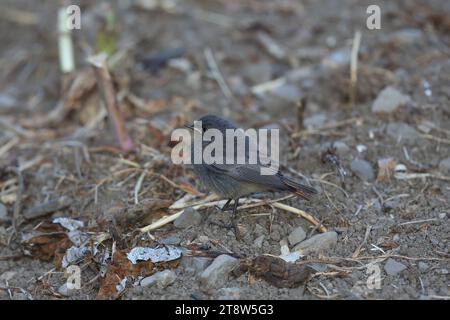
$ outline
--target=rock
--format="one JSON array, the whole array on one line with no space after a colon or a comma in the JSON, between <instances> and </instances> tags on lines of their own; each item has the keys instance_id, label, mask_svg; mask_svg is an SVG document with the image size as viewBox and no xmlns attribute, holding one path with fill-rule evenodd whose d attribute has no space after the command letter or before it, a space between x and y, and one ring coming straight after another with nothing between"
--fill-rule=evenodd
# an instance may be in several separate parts
<instances>
[{"instance_id":1,"label":"rock","mask_svg":"<svg viewBox=\"0 0 450 320\"><path fill-rule=\"evenodd\" d=\"M18 273L14 271L7 271L3 273L0 276L0 281L5 282L5 281L9 281L14 278L14 276Z\"/></svg>"},{"instance_id":2,"label":"rock","mask_svg":"<svg viewBox=\"0 0 450 320\"><path fill-rule=\"evenodd\" d=\"M172 67L172 68L176 69L185 73L189 73L192 69L192 65L190 61L188 59L184 58L179 58L175 59L172 59L168 61L168 66Z\"/></svg>"},{"instance_id":3,"label":"rock","mask_svg":"<svg viewBox=\"0 0 450 320\"><path fill-rule=\"evenodd\" d=\"M244 67L243 72L244 77L249 80L253 84L257 84L266 82L270 80L272 75L271 65L267 63L257 63L255 64L250 64Z\"/></svg>"},{"instance_id":4,"label":"rock","mask_svg":"<svg viewBox=\"0 0 450 320\"><path fill-rule=\"evenodd\" d=\"M343 157L341 156L345 156L350 150L350 149L346 143L342 141L336 141L332 143L331 146L335 148L337 155Z\"/></svg>"},{"instance_id":5,"label":"rock","mask_svg":"<svg viewBox=\"0 0 450 320\"><path fill-rule=\"evenodd\" d=\"M403 264L391 258L389 258L386 262L384 266L384 269L387 274L392 276L396 275L406 269L408 267Z\"/></svg>"},{"instance_id":6,"label":"rock","mask_svg":"<svg viewBox=\"0 0 450 320\"><path fill-rule=\"evenodd\" d=\"M17 102L17 100L11 95L3 93L1 93L0 96L0 111L7 111L11 110L16 106Z\"/></svg>"},{"instance_id":7,"label":"rock","mask_svg":"<svg viewBox=\"0 0 450 320\"><path fill-rule=\"evenodd\" d=\"M406 104L412 100L409 96L403 94L399 91L393 87L389 86L384 89L380 92L372 105L372 112L377 113L391 113L395 111L400 107Z\"/></svg>"},{"instance_id":8,"label":"rock","mask_svg":"<svg viewBox=\"0 0 450 320\"><path fill-rule=\"evenodd\" d=\"M429 266L427 263L421 261L418 263L418 267L421 272L424 272L428 270Z\"/></svg>"},{"instance_id":9,"label":"rock","mask_svg":"<svg viewBox=\"0 0 450 320\"><path fill-rule=\"evenodd\" d=\"M187 76L186 81L187 86L195 90L199 90L201 87L201 73L197 71L196 72L192 72Z\"/></svg>"},{"instance_id":10,"label":"rock","mask_svg":"<svg viewBox=\"0 0 450 320\"><path fill-rule=\"evenodd\" d=\"M166 270L159 272L156 273L152 275L141 280L140 285L144 287L152 286L155 285L159 288L164 288L168 286L174 282L176 278L176 275L174 271L166 269Z\"/></svg>"},{"instance_id":11,"label":"rock","mask_svg":"<svg viewBox=\"0 0 450 320\"><path fill-rule=\"evenodd\" d=\"M332 69L351 64L350 63L351 57L351 48L347 47L343 47L335 50L330 53L330 55L323 59L322 63L326 68L330 68Z\"/></svg>"},{"instance_id":12,"label":"rock","mask_svg":"<svg viewBox=\"0 0 450 320\"><path fill-rule=\"evenodd\" d=\"M243 77L237 76L232 76L227 79L227 83L228 83L230 88L232 92L238 96L244 96L248 94L249 90L242 78Z\"/></svg>"},{"instance_id":13,"label":"rock","mask_svg":"<svg viewBox=\"0 0 450 320\"><path fill-rule=\"evenodd\" d=\"M295 228L290 234L289 233L288 240L291 246L293 246L299 243L305 239L306 238L306 234L302 227L298 226L300 227Z\"/></svg>"},{"instance_id":14,"label":"rock","mask_svg":"<svg viewBox=\"0 0 450 320\"><path fill-rule=\"evenodd\" d=\"M203 257L199 257L183 256L182 260L181 261L181 265L184 269L186 273L191 274L197 275L203 272L211 262L211 259Z\"/></svg>"},{"instance_id":15,"label":"rock","mask_svg":"<svg viewBox=\"0 0 450 320\"><path fill-rule=\"evenodd\" d=\"M24 217L27 219L35 219L46 215L54 212L60 210L64 209L68 207L73 203L73 199L66 196L62 196L57 199L51 200L47 202L32 207L24 212Z\"/></svg>"},{"instance_id":16,"label":"rock","mask_svg":"<svg viewBox=\"0 0 450 320\"><path fill-rule=\"evenodd\" d=\"M10 221L10 217L8 216L8 212L6 206L1 203L0 204L0 223L5 223Z\"/></svg>"},{"instance_id":17,"label":"rock","mask_svg":"<svg viewBox=\"0 0 450 320\"><path fill-rule=\"evenodd\" d=\"M353 173L357 176L363 180L368 181L373 181L375 177L374 169L370 163L364 160L359 159L355 159L350 162L350 168Z\"/></svg>"},{"instance_id":18,"label":"rock","mask_svg":"<svg viewBox=\"0 0 450 320\"><path fill-rule=\"evenodd\" d=\"M442 174L450 174L450 157L445 159L444 159L440 161L439 166L439 170L440 170Z\"/></svg>"},{"instance_id":19,"label":"rock","mask_svg":"<svg viewBox=\"0 0 450 320\"><path fill-rule=\"evenodd\" d=\"M438 215L440 219L445 219L447 215L447 213L445 212L441 212L443 213L439 213L439 215Z\"/></svg>"},{"instance_id":20,"label":"rock","mask_svg":"<svg viewBox=\"0 0 450 320\"><path fill-rule=\"evenodd\" d=\"M419 29L409 28L406 28L399 30L392 33L388 38L390 40L402 45L410 45L415 44L420 41L423 37L424 36L423 32Z\"/></svg>"},{"instance_id":21,"label":"rock","mask_svg":"<svg viewBox=\"0 0 450 320\"><path fill-rule=\"evenodd\" d=\"M324 252L332 248L337 242L337 233L333 231L327 232L320 234L318 234L300 243L294 247L292 251L299 251L303 255L307 255L311 253L315 253Z\"/></svg>"},{"instance_id":22,"label":"rock","mask_svg":"<svg viewBox=\"0 0 450 320\"><path fill-rule=\"evenodd\" d=\"M438 269L437 272L438 274L447 275L450 273L448 269L444 268L440 268L442 269Z\"/></svg>"},{"instance_id":23,"label":"rock","mask_svg":"<svg viewBox=\"0 0 450 320\"><path fill-rule=\"evenodd\" d=\"M210 240L208 236L204 235L200 235L196 238L196 242L203 244L208 244L208 243Z\"/></svg>"},{"instance_id":24,"label":"rock","mask_svg":"<svg viewBox=\"0 0 450 320\"><path fill-rule=\"evenodd\" d=\"M300 100L301 96L300 90L297 86L289 84L285 84L274 89L271 93L274 96L281 99L291 102L296 103Z\"/></svg>"},{"instance_id":25,"label":"rock","mask_svg":"<svg viewBox=\"0 0 450 320\"><path fill-rule=\"evenodd\" d=\"M273 230L273 228L270 234L270 239L274 240L272 241L277 241L277 242L281 240L282 237L279 231L277 230Z\"/></svg>"},{"instance_id":26,"label":"rock","mask_svg":"<svg viewBox=\"0 0 450 320\"><path fill-rule=\"evenodd\" d=\"M160 240L159 243L166 245L174 245L176 246L180 244L181 243L181 239L177 237L171 236Z\"/></svg>"},{"instance_id":27,"label":"rock","mask_svg":"<svg viewBox=\"0 0 450 320\"><path fill-rule=\"evenodd\" d=\"M241 293L241 289L237 287L231 287L229 288L222 288L218 290L218 300L239 300L240 298Z\"/></svg>"},{"instance_id":28,"label":"rock","mask_svg":"<svg viewBox=\"0 0 450 320\"><path fill-rule=\"evenodd\" d=\"M207 289L220 287L222 285L227 281L228 275L239 263L239 260L233 257L226 255L220 255L203 271L199 278L201 285Z\"/></svg>"},{"instance_id":29,"label":"rock","mask_svg":"<svg viewBox=\"0 0 450 320\"><path fill-rule=\"evenodd\" d=\"M201 222L202 218L200 213L196 210L192 208L188 208L184 210L184 211L174 222L174 226L177 228L186 228L195 225L199 225Z\"/></svg>"},{"instance_id":30,"label":"rock","mask_svg":"<svg viewBox=\"0 0 450 320\"><path fill-rule=\"evenodd\" d=\"M72 295L77 290L73 289L69 289L67 286L67 283L64 283L63 285L58 288L58 293L62 295L63 296L68 297Z\"/></svg>"},{"instance_id":31,"label":"rock","mask_svg":"<svg viewBox=\"0 0 450 320\"><path fill-rule=\"evenodd\" d=\"M265 235L262 235L258 237L254 240L254 243L253 243L255 247L260 248L262 247L265 237Z\"/></svg>"},{"instance_id":32,"label":"rock","mask_svg":"<svg viewBox=\"0 0 450 320\"><path fill-rule=\"evenodd\" d=\"M419 139L420 135L418 131L417 131L412 127L405 123L397 122L393 122L395 123L389 123L386 130L387 134L392 138L398 143L402 142L408 144L410 144L417 143L417 139Z\"/></svg>"},{"instance_id":33,"label":"rock","mask_svg":"<svg viewBox=\"0 0 450 320\"><path fill-rule=\"evenodd\" d=\"M397 197L398 198L394 198L388 199L384 202L382 206L383 212L389 212L393 210L398 208L401 204L402 203L402 199Z\"/></svg>"},{"instance_id":34,"label":"rock","mask_svg":"<svg viewBox=\"0 0 450 320\"><path fill-rule=\"evenodd\" d=\"M362 153L367 150L367 147L365 145L359 144L356 146L357 151L360 153Z\"/></svg>"},{"instance_id":35,"label":"rock","mask_svg":"<svg viewBox=\"0 0 450 320\"><path fill-rule=\"evenodd\" d=\"M312 116L308 117L305 118L303 122L304 127L308 129L309 129L322 126L325 122L326 122L327 118L326 114L320 113L321 114L316 114Z\"/></svg>"}]
</instances>

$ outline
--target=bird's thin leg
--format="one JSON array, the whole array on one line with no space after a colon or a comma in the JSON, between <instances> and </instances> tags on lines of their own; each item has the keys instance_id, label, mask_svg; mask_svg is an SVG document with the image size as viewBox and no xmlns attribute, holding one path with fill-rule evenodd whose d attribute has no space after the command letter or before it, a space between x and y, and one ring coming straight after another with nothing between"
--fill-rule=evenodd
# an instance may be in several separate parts
<instances>
[{"instance_id":1,"label":"bird's thin leg","mask_svg":"<svg viewBox=\"0 0 450 320\"><path fill-rule=\"evenodd\" d=\"M236 238L238 240L241 238L237 223L237 210L239 203L239 198L236 198L234 204L232 214L232 225L234 229Z\"/></svg>"},{"instance_id":2,"label":"bird's thin leg","mask_svg":"<svg viewBox=\"0 0 450 320\"><path fill-rule=\"evenodd\" d=\"M233 199L231 198L227 200L227 201L221 209L219 206L215 205L216 209L220 210L220 211L224 212L228 210L229 210L230 204ZM234 227L232 223L227 224L216 222L211 222L211 224L218 225L216 226L222 227L226 229L230 229Z\"/></svg>"},{"instance_id":3,"label":"bird's thin leg","mask_svg":"<svg viewBox=\"0 0 450 320\"><path fill-rule=\"evenodd\" d=\"M239 198L235 199L235 200L232 213L234 217L235 215L236 217L237 209L237 208L239 204Z\"/></svg>"},{"instance_id":4,"label":"bird's thin leg","mask_svg":"<svg viewBox=\"0 0 450 320\"><path fill-rule=\"evenodd\" d=\"M223 211L221 212L226 212L224 211L228 210L229 205L232 200L231 197L224 205L221 209L219 206L215 205L215 206L217 209Z\"/></svg>"}]
</instances>

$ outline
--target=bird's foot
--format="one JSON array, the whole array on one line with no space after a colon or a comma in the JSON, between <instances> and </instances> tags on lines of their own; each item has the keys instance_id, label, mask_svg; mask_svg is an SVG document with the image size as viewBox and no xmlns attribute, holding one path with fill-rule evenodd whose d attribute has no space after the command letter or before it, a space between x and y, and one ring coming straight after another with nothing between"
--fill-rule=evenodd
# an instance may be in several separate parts
<instances>
[{"instance_id":1,"label":"bird's foot","mask_svg":"<svg viewBox=\"0 0 450 320\"><path fill-rule=\"evenodd\" d=\"M210 224L218 226L225 229L230 230L234 228L233 224L231 223L227 223L212 221L210 221Z\"/></svg>"}]
</instances>

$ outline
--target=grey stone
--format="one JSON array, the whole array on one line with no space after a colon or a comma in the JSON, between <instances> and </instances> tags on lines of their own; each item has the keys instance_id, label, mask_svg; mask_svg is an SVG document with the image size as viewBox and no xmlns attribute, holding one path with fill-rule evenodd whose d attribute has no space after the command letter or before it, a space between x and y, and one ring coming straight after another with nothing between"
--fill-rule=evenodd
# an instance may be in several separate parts
<instances>
[{"instance_id":1,"label":"grey stone","mask_svg":"<svg viewBox=\"0 0 450 320\"><path fill-rule=\"evenodd\" d=\"M422 272L424 272L428 270L429 266L428 264L422 261L421 260L418 264L419 270Z\"/></svg>"},{"instance_id":2,"label":"grey stone","mask_svg":"<svg viewBox=\"0 0 450 320\"><path fill-rule=\"evenodd\" d=\"M70 289L67 287L67 283L64 283L63 285L58 288L58 293L62 295L63 296L68 297L74 294L75 290L76 289Z\"/></svg>"},{"instance_id":3,"label":"grey stone","mask_svg":"<svg viewBox=\"0 0 450 320\"><path fill-rule=\"evenodd\" d=\"M271 78L272 71L271 69L271 65L267 63L257 63L255 64L250 64L245 67L244 68L243 73L242 73L246 79L250 80L252 84L257 84L266 82L270 80Z\"/></svg>"},{"instance_id":4,"label":"grey stone","mask_svg":"<svg viewBox=\"0 0 450 320\"><path fill-rule=\"evenodd\" d=\"M176 246L180 244L181 243L181 239L177 237L173 236L171 236L160 240L159 242L162 244L167 245L174 245Z\"/></svg>"},{"instance_id":5,"label":"grey stone","mask_svg":"<svg viewBox=\"0 0 450 320\"><path fill-rule=\"evenodd\" d=\"M330 53L330 55L325 58L324 57L323 64L324 66L330 68L335 68L349 64L351 59L351 49L348 47L344 47L335 50Z\"/></svg>"},{"instance_id":6,"label":"grey stone","mask_svg":"<svg viewBox=\"0 0 450 320\"><path fill-rule=\"evenodd\" d=\"M244 96L249 93L247 92L249 91L248 88L241 77L239 76L232 76L227 79L227 83L228 83L230 88L232 92L239 96Z\"/></svg>"},{"instance_id":7,"label":"grey stone","mask_svg":"<svg viewBox=\"0 0 450 320\"><path fill-rule=\"evenodd\" d=\"M299 101L301 97L301 94L299 89L297 86L289 84L285 84L274 89L271 93L273 95L277 97L278 98L291 102L295 103Z\"/></svg>"},{"instance_id":8,"label":"grey stone","mask_svg":"<svg viewBox=\"0 0 450 320\"><path fill-rule=\"evenodd\" d=\"M220 255L203 271L199 278L201 285L206 289L216 288L221 286L227 281L228 275L238 264L239 260L233 257L226 255Z\"/></svg>"},{"instance_id":9,"label":"grey stone","mask_svg":"<svg viewBox=\"0 0 450 320\"><path fill-rule=\"evenodd\" d=\"M202 217L200 213L196 210L192 208L188 208L184 210L184 211L174 222L174 226L177 228L186 228L194 225L198 225L201 223Z\"/></svg>"},{"instance_id":10,"label":"grey stone","mask_svg":"<svg viewBox=\"0 0 450 320\"><path fill-rule=\"evenodd\" d=\"M2 223L10 221L10 217L8 216L8 212L6 206L1 203L0 204L0 223Z\"/></svg>"},{"instance_id":11,"label":"grey stone","mask_svg":"<svg viewBox=\"0 0 450 320\"><path fill-rule=\"evenodd\" d=\"M195 90L199 90L201 87L201 73L197 71L189 74L186 79L186 85Z\"/></svg>"},{"instance_id":12,"label":"grey stone","mask_svg":"<svg viewBox=\"0 0 450 320\"><path fill-rule=\"evenodd\" d=\"M316 271L319 272L326 272L328 270L328 266L327 265L322 263L317 263L319 264L311 264L310 267Z\"/></svg>"},{"instance_id":13,"label":"grey stone","mask_svg":"<svg viewBox=\"0 0 450 320\"><path fill-rule=\"evenodd\" d=\"M176 273L171 270L166 269L166 270L159 272L156 273L152 275L141 280L140 285L144 287L156 285L159 288L164 288L168 286L174 282L176 278Z\"/></svg>"},{"instance_id":14,"label":"grey stone","mask_svg":"<svg viewBox=\"0 0 450 320\"><path fill-rule=\"evenodd\" d=\"M382 206L384 212L391 212L389 211L399 208L402 202L402 199L400 198L393 198L385 201Z\"/></svg>"},{"instance_id":15,"label":"grey stone","mask_svg":"<svg viewBox=\"0 0 450 320\"><path fill-rule=\"evenodd\" d=\"M442 269L438 269L437 272L438 274L447 275L449 274L449 270L445 268L440 268Z\"/></svg>"},{"instance_id":16,"label":"grey stone","mask_svg":"<svg viewBox=\"0 0 450 320\"><path fill-rule=\"evenodd\" d=\"M332 248L337 242L337 233L333 231L327 232L320 234L318 234L300 243L293 248L293 251L299 251L302 255L307 255L311 253L319 253L324 252Z\"/></svg>"},{"instance_id":17,"label":"grey stone","mask_svg":"<svg viewBox=\"0 0 450 320\"><path fill-rule=\"evenodd\" d=\"M446 158L440 161L439 166L439 170L444 174L450 174L450 157L448 158Z\"/></svg>"},{"instance_id":18,"label":"grey stone","mask_svg":"<svg viewBox=\"0 0 450 320\"><path fill-rule=\"evenodd\" d=\"M409 28L405 28L394 32L389 36L389 40L394 41L400 44L405 45L409 45L414 44L423 39L424 34L423 33L420 29Z\"/></svg>"},{"instance_id":19,"label":"grey stone","mask_svg":"<svg viewBox=\"0 0 450 320\"><path fill-rule=\"evenodd\" d=\"M389 258L386 262L384 266L384 269L387 274L392 276L396 275L401 272L407 268L407 266L402 263L398 262L395 260L391 258Z\"/></svg>"},{"instance_id":20,"label":"grey stone","mask_svg":"<svg viewBox=\"0 0 450 320\"><path fill-rule=\"evenodd\" d=\"M326 114L320 113L322 114L316 114L312 116L305 118L303 122L304 127L309 129L310 128L318 127L323 125L326 122L327 118Z\"/></svg>"},{"instance_id":21,"label":"grey stone","mask_svg":"<svg viewBox=\"0 0 450 320\"><path fill-rule=\"evenodd\" d=\"M300 226L296 228L289 234L288 239L289 243L293 246L304 240L306 238L306 234L302 227Z\"/></svg>"},{"instance_id":22,"label":"grey stone","mask_svg":"<svg viewBox=\"0 0 450 320\"><path fill-rule=\"evenodd\" d=\"M265 237L265 235L262 235L258 237L254 240L254 243L253 243L255 247L260 248L262 247Z\"/></svg>"},{"instance_id":23,"label":"grey stone","mask_svg":"<svg viewBox=\"0 0 450 320\"><path fill-rule=\"evenodd\" d=\"M331 147L335 148L336 153L341 157L346 155L349 153L350 149L346 143L342 141L335 141L328 146Z\"/></svg>"},{"instance_id":24,"label":"grey stone","mask_svg":"<svg viewBox=\"0 0 450 320\"><path fill-rule=\"evenodd\" d=\"M12 109L16 106L17 102L17 100L12 96L11 95L2 93L1 95L0 93L0 110L7 110Z\"/></svg>"},{"instance_id":25,"label":"grey stone","mask_svg":"<svg viewBox=\"0 0 450 320\"><path fill-rule=\"evenodd\" d=\"M184 269L186 273L190 274L194 274L197 275L203 272L208 266L211 262L211 259L203 257L199 257L183 256L182 260L181 261L181 265Z\"/></svg>"},{"instance_id":26,"label":"grey stone","mask_svg":"<svg viewBox=\"0 0 450 320\"><path fill-rule=\"evenodd\" d=\"M374 170L371 164L368 162L364 160L359 159L355 159L350 162L350 168L353 173L357 176L363 180L368 181L372 181L375 179L375 175Z\"/></svg>"},{"instance_id":27,"label":"grey stone","mask_svg":"<svg viewBox=\"0 0 450 320\"><path fill-rule=\"evenodd\" d=\"M277 242L281 240L282 237L279 231L277 230L273 230L273 228L270 234L270 239L274 240L272 241L277 241Z\"/></svg>"},{"instance_id":28,"label":"grey stone","mask_svg":"<svg viewBox=\"0 0 450 320\"><path fill-rule=\"evenodd\" d=\"M420 135L418 131L417 131L412 127L405 123L397 122L393 122L395 123L389 123L386 130L387 134L392 138L398 143L402 142L406 144L412 144L417 143L417 139L419 139Z\"/></svg>"},{"instance_id":29,"label":"grey stone","mask_svg":"<svg viewBox=\"0 0 450 320\"><path fill-rule=\"evenodd\" d=\"M232 287L228 288L222 288L218 290L218 300L239 300L241 295L241 289L237 287Z\"/></svg>"},{"instance_id":30,"label":"grey stone","mask_svg":"<svg viewBox=\"0 0 450 320\"><path fill-rule=\"evenodd\" d=\"M406 104L412 100L409 96L403 94L394 87L389 86L384 89L380 92L372 105L372 112L377 113L391 113L395 111L400 107Z\"/></svg>"}]
</instances>

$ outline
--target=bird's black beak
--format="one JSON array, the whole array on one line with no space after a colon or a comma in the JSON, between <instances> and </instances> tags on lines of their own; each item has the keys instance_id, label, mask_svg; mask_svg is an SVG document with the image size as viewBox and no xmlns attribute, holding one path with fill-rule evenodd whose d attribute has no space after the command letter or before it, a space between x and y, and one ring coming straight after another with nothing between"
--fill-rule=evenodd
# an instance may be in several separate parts
<instances>
[{"instance_id":1,"label":"bird's black beak","mask_svg":"<svg viewBox=\"0 0 450 320\"><path fill-rule=\"evenodd\" d=\"M183 126L194 131L196 131L200 133L202 133L201 129L196 128L193 124L187 124L189 125L185 125Z\"/></svg>"}]
</instances>

